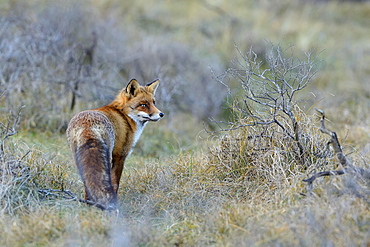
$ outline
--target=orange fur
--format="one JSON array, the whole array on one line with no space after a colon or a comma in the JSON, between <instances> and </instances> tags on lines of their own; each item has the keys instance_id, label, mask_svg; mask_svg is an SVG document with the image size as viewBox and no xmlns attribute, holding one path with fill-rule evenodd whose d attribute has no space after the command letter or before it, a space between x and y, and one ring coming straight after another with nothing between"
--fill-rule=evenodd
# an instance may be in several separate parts
<instances>
[{"instance_id":1,"label":"orange fur","mask_svg":"<svg viewBox=\"0 0 370 247\"><path fill-rule=\"evenodd\" d=\"M145 86L140 86L134 78L117 96L116 99L107 105L93 110L84 111L79 113L72 118L68 126L67 133L68 140L77 166L85 187L85 199L94 202L99 208L112 210L117 208L117 192L119 187L119 183L125 161L139 137L147 122L159 120L165 115L156 108L154 96L156 90L159 84L159 80L154 81Z\"/></svg>"}]
</instances>

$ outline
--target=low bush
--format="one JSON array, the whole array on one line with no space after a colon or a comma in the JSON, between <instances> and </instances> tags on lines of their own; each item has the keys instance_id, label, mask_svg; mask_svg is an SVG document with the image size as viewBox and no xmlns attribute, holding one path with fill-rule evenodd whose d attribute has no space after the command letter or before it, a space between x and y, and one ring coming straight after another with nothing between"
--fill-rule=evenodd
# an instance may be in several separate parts
<instances>
[{"instance_id":1,"label":"low bush","mask_svg":"<svg viewBox=\"0 0 370 247\"><path fill-rule=\"evenodd\" d=\"M271 51L266 58L261 59L251 50L246 53L239 52L240 58L235 60L231 67L223 74L218 77L219 82L226 86L231 93L229 107L232 116L230 122L216 122L220 125L222 134L218 138L218 144L211 149L211 162L219 175L218 180L223 182L240 184L243 188L238 190L246 199L252 191L259 191L260 195L267 200L271 200L271 195L279 194L284 187L293 191L305 191L302 181L315 171L330 170L337 166L334 161L334 152L327 147L328 138L320 133L318 118L315 114L311 115L304 111L304 90L311 81L316 72L315 68L317 62L312 51L295 57L293 46L285 50L278 46L272 46ZM233 92L230 83L239 86L237 91Z\"/></svg>"}]
</instances>

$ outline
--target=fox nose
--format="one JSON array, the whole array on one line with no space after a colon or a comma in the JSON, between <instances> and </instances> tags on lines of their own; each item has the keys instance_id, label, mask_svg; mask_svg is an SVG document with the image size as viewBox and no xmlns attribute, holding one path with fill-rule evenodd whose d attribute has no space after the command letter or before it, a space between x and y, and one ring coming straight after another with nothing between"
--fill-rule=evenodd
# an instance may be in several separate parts
<instances>
[{"instance_id":1,"label":"fox nose","mask_svg":"<svg viewBox=\"0 0 370 247\"><path fill-rule=\"evenodd\" d=\"M160 113L159 114L159 115L161 118L164 117L164 113L162 112Z\"/></svg>"}]
</instances>

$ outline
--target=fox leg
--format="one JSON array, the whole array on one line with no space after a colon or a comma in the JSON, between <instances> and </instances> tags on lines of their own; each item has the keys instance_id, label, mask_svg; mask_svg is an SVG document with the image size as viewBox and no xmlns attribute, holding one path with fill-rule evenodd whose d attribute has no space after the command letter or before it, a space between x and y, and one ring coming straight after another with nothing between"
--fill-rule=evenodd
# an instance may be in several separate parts
<instances>
[{"instance_id":1,"label":"fox leg","mask_svg":"<svg viewBox=\"0 0 370 247\"><path fill-rule=\"evenodd\" d=\"M124 159L123 156L119 155L114 155L113 158L111 174L111 177L113 188L116 194L118 193L118 191L120 180L124 166L125 157Z\"/></svg>"},{"instance_id":2,"label":"fox leg","mask_svg":"<svg viewBox=\"0 0 370 247\"><path fill-rule=\"evenodd\" d=\"M76 156L76 162L85 187L85 198L96 203L99 208L111 210L116 209L117 205L117 194L113 188L111 179L110 170L111 165L108 145L99 140L93 139L89 139L77 149Z\"/></svg>"}]
</instances>

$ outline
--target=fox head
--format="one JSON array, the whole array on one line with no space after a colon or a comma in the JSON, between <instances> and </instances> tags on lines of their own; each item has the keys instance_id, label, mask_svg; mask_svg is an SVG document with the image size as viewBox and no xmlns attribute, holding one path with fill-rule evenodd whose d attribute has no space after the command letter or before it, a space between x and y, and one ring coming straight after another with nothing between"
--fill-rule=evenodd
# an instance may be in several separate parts
<instances>
[{"instance_id":1,"label":"fox head","mask_svg":"<svg viewBox=\"0 0 370 247\"><path fill-rule=\"evenodd\" d=\"M140 86L136 79L132 79L124 89L120 93L116 100L120 101L123 107L123 111L132 119L137 122L145 123L149 121L157 121L161 119L164 115L155 105L155 100L154 96L157 88L159 84L159 80L156 80L144 86Z\"/></svg>"}]
</instances>

